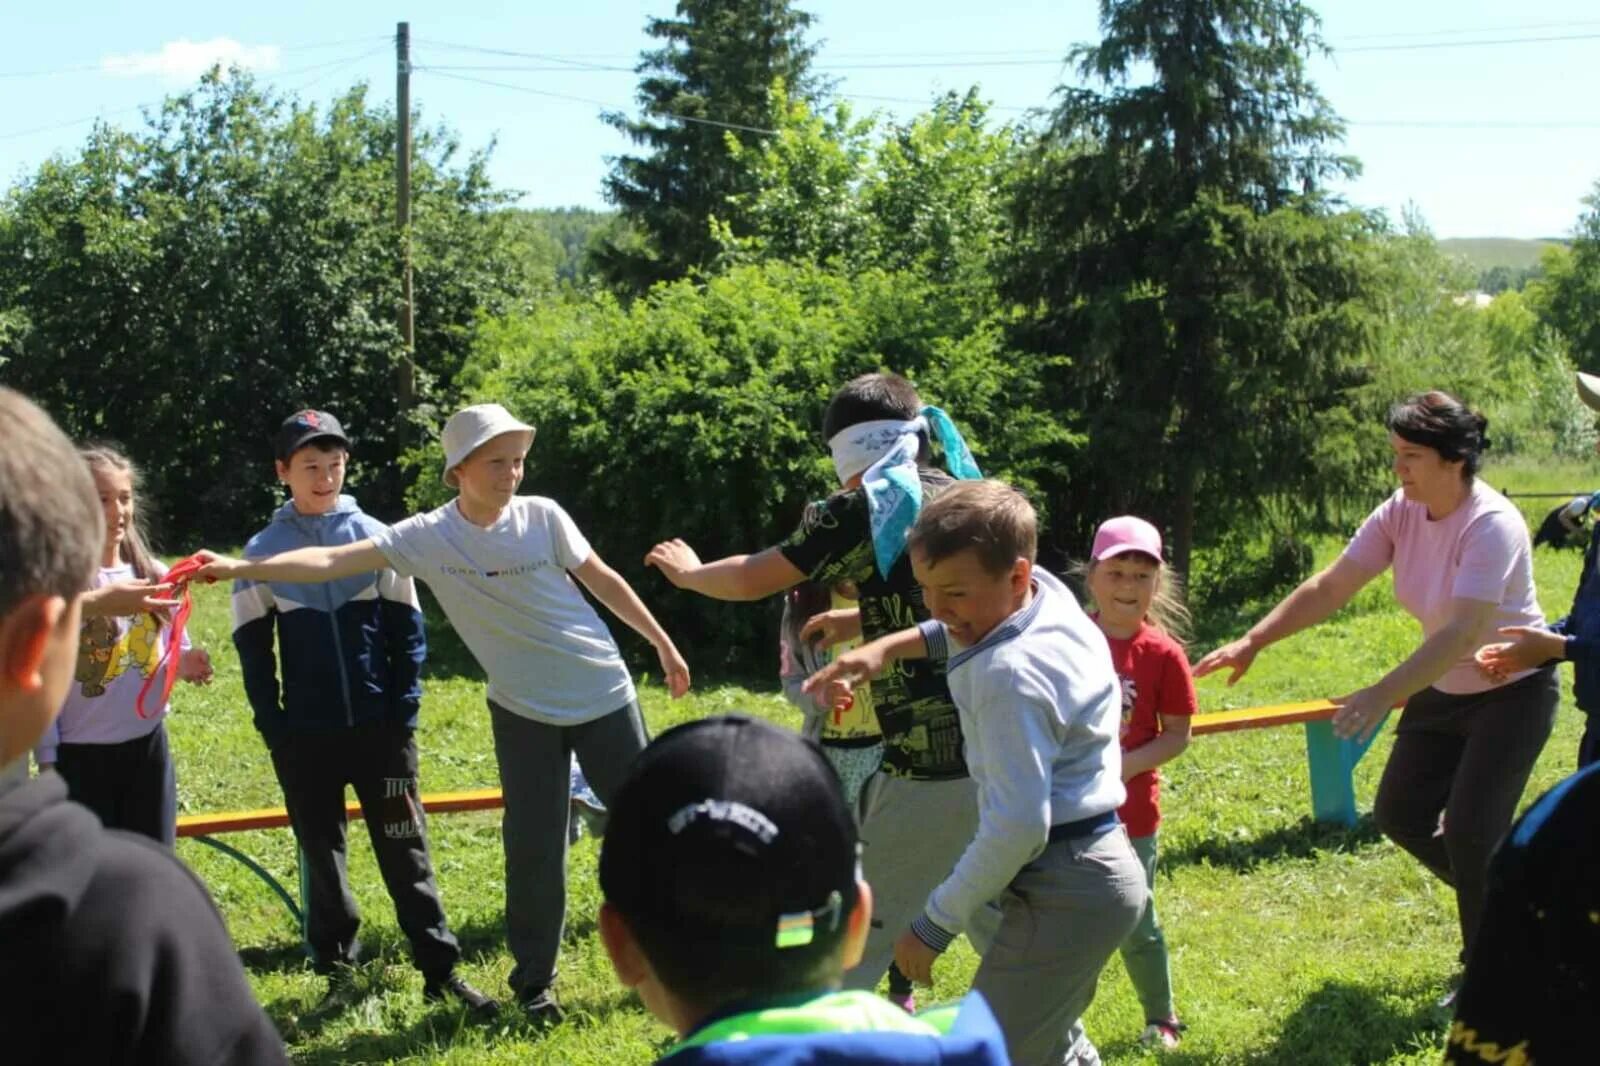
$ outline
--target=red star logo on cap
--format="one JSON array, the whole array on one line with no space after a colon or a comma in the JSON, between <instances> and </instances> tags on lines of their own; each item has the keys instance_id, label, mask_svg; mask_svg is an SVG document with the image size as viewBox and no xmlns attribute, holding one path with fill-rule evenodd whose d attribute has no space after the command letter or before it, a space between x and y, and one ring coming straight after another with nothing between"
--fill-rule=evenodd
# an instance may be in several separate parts
<instances>
[{"instance_id":1,"label":"red star logo on cap","mask_svg":"<svg viewBox=\"0 0 1600 1066\"><path fill-rule=\"evenodd\" d=\"M308 429L317 429L321 428L319 419L317 415L314 411L307 410L301 414L300 419Z\"/></svg>"}]
</instances>

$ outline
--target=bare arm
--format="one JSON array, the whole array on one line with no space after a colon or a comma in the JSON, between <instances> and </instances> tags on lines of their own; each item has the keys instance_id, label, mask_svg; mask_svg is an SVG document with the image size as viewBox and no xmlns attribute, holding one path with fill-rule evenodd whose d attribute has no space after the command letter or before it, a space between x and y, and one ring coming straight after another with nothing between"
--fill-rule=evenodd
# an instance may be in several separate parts
<instances>
[{"instance_id":1,"label":"bare arm","mask_svg":"<svg viewBox=\"0 0 1600 1066\"><path fill-rule=\"evenodd\" d=\"M807 577L776 548L769 548L755 554L730 556L710 563L702 563L693 549L679 538L656 545L646 557L645 564L657 568L677 587L724 601L753 601L766 598L800 583Z\"/></svg>"},{"instance_id":2,"label":"bare arm","mask_svg":"<svg viewBox=\"0 0 1600 1066\"><path fill-rule=\"evenodd\" d=\"M853 690L856 685L878 677L889 663L896 660L923 658L928 655L927 643L920 629L912 627L885 636L839 656L810 677L801 689L826 708L841 709L853 703Z\"/></svg>"},{"instance_id":3,"label":"bare arm","mask_svg":"<svg viewBox=\"0 0 1600 1066\"><path fill-rule=\"evenodd\" d=\"M238 579L300 583L322 582L383 569L390 564L370 538L352 543L329 547L316 546L295 549L258 560L239 560L202 551L206 564L197 573L196 577L216 579Z\"/></svg>"},{"instance_id":4,"label":"bare arm","mask_svg":"<svg viewBox=\"0 0 1600 1066\"><path fill-rule=\"evenodd\" d=\"M1335 732L1341 736L1363 738L1374 730L1385 712L1435 681L1477 646L1492 624L1497 603L1455 597L1451 602L1449 621L1430 636L1406 659L1372 685L1337 701L1342 707L1333 720Z\"/></svg>"},{"instance_id":5,"label":"bare arm","mask_svg":"<svg viewBox=\"0 0 1600 1066\"><path fill-rule=\"evenodd\" d=\"M1191 736L1191 717L1187 715L1162 716L1163 730L1159 735L1143 745L1122 753L1123 766L1122 777L1125 782L1137 775L1160 766L1181 754L1188 746Z\"/></svg>"},{"instance_id":6,"label":"bare arm","mask_svg":"<svg viewBox=\"0 0 1600 1066\"><path fill-rule=\"evenodd\" d=\"M153 583L142 581L124 581L111 583L85 592L81 599L83 617L108 616L124 616L145 613L159 613L179 605L179 600L169 598L174 585L167 583Z\"/></svg>"},{"instance_id":7,"label":"bare arm","mask_svg":"<svg viewBox=\"0 0 1600 1066\"><path fill-rule=\"evenodd\" d=\"M690 674L687 666L670 638L628 583L591 550L586 560L572 571L585 587L615 615L651 643L656 650L661 663L668 688L673 698L681 697L690 687Z\"/></svg>"},{"instance_id":8,"label":"bare arm","mask_svg":"<svg viewBox=\"0 0 1600 1066\"><path fill-rule=\"evenodd\" d=\"M1194 676L1198 678L1223 668L1232 669L1228 684L1233 685L1248 671L1256 655L1269 645L1325 620L1349 602L1370 577L1342 555L1333 564L1304 582L1286 597L1242 637L1207 654L1194 667Z\"/></svg>"}]
</instances>

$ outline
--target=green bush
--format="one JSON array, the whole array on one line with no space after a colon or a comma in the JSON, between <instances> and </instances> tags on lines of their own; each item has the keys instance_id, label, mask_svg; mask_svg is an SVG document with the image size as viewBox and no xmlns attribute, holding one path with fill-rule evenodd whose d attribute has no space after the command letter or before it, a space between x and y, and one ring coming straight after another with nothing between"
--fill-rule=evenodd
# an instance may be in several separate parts
<instances>
[{"instance_id":1,"label":"green bush","mask_svg":"<svg viewBox=\"0 0 1600 1066\"><path fill-rule=\"evenodd\" d=\"M770 263L735 268L700 285L685 281L663 285L627 308L606 293L562 302L483 324L477 347L461 375L470 401L499 401L538 428L524 491L554 497L571 513L604 559L628 576L698 668L766 676L773 662L775 612L674 591L641 561L656 541L681 535L707 559L757 550L780 541L797 523L804 505L837 487L819 426L826 401L839 384L860 373L886 368L905 374L961 424L985 470L1026 487L1037 483L1044 450L1062 445L1065 434L1034 404L1037 370L1002 349L1000 330L941 303L935 288L913 276L874 271L847 276L812 265ZM445 497L434 470L437 445L416 456L424 468L412 501L420 507Z\"/></svg>"}]
</instances>

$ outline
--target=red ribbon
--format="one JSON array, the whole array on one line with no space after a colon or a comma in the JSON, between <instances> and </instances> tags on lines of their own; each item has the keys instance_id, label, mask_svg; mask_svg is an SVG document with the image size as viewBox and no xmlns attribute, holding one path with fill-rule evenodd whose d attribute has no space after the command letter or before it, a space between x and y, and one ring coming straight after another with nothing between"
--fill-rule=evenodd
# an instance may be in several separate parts
<instances>
[{"instance_id":1,"label":"red ribbon","mask_svg":"<svg viewBox=\"0 0 1600 1066\"><path fill-rule=\"evenodd\" d=\"M136 710L141 718L149 718L167 705L176 682L185 629L192 609L189 582L206 562L197 555L192 555L175 563L161 579L161 583L172 583L172 591L181 601L170 618L170 631L155 669L145 680L136 700ZM161 672L166 668L160 698L156 705L158 711L146 712L146 698Z\"/></svg>"}]
</instances>

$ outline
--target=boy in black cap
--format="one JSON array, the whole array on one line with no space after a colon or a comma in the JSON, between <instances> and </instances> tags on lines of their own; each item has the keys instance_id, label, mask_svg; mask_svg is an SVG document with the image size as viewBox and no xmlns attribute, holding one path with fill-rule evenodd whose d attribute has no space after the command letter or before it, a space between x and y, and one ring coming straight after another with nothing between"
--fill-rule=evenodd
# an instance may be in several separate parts
<instances>
[{"instance_id":1,"label":"boy in black cap","mask_svg":"<svg viewBox=\"0 0 1600 1066\"><path fill-rule=\"evenodd\" d=\"M236 580L233 593L234 639L256 725L268 746L304 862L306 934L317 970L338 979L360 958L359 913L347 882L345 786L352 785L360 802L379 867L430 999L457 998L476 1014L493 1015L498 1005L454 971L461 951L447 924L432 870L417 779L418 752L414 734L421 695L420 672L426 651L423 620L413 582L387 569L321 583L286 585ZM363 513L352 496L341 494L350 442L338 420L326 412L303 410L285 419L274 440L276 473L292 494L267 527L248 542L244 555L255 558L310 544L327 545L361 541L386 527Z\"/></svg>"},{"instance_id":2,"label":"boy in black cap","mask_svg":"<svg viewBox=\"0 0 1600 1066\"><path fill-rule=\"evenodd\" d=\"M999 1031L982 999L972 995L959 1009L925 1019L911 1016L869 992L838 992L844 971L860 960L871 915L871 892L859 875L856 828L833 769L814 745L763 721L730 715L681 725L661 735L642 753L613 804L600 861L602 939L622 983L637 990L647 1008L683 1038L664 1059L674 1065L756 1063L935 1063L991 1066L1007 1061Z\"/></svg>"}]
</instances>

